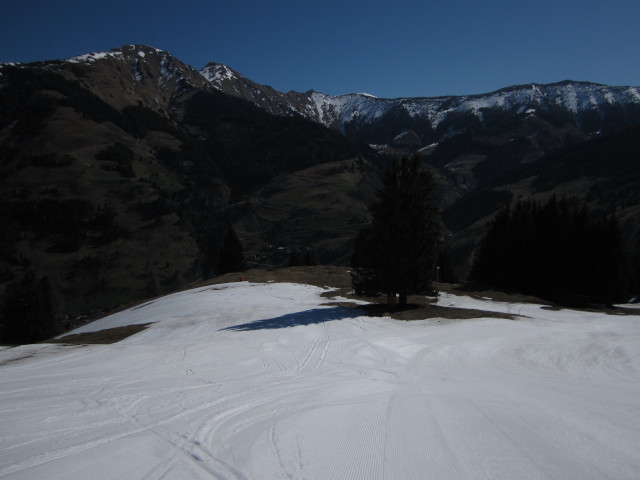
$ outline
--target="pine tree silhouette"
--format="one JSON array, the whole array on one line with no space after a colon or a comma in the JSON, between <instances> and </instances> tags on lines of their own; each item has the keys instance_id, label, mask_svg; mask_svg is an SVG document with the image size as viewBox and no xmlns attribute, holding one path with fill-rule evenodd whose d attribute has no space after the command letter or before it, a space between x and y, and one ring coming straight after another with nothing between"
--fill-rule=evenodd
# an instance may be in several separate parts
<instances>
[{"instance_id":1,"label":"pine tree silhouette","mask_svg":"<svg viewBox=\"0 0 640 480\"><path fill-rule=\"evenodd\" d=\"M219 256L219 272L222 274L232 272L240 272L246 270L247 266L243 251L242 245L237 235L231 226L227 231L227 232L224 238L222 247Z\"/></svg>"},{"instance_id":2,"label":"pine tree silhouette","mask_svg":"<svg viewBox=\"0 0 640 480\"><path fill-rule=\"evenodd\" d=\"M7 290L5 303L2 313L2 342L12 344L20 344L37 342L51 337L55 334L54 309L51 284L46 276L38 280L33 272L28 271L22 279L13 282Z\"/></svg>"},{"instance_id":3,"label":"pine tree silhouette","mask_svg":"<svg viewBox=\"0 0 640 480\"><path fill-rule=\"evenodd\" d=\"M356 241L352 264L355 268L352 277L353 289L359 294L384 293L394 298L398 293L400 305L406 305L408 294L428 292L431 288L431 283L434 278L440 243L440 233L437 221L438 213L433 204L434 181L431 172L420 169L420 159L415 157L396 160L383 176L383 187L378 193L378 201L369 206L372 216L371 226L361 231Z\"/></svg>"},{"instance_id":4,"label":"pine tree silhouette","mask_svg":"<svg viewBox=\"0 0 640 480\"><path fill-rule=\"evenodd\" d=\"M472 280L498 287L535 295L562 303L597 302L608 304L623 300L625 295L625 257L616 217L594 217L586 207L570 210L566 201L553 198L544 205L529 201L521 201L498 214L477 252L470 276Z\"/></svg>"}]
</instances>

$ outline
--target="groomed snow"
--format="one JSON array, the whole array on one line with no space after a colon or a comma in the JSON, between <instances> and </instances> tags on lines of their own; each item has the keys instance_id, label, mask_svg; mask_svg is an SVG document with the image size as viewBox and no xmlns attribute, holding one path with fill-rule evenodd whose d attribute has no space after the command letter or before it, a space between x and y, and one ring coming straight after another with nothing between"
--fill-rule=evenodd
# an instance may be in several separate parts
<instances>
[{"instance_id":1,"label":"groomed snow","mask_svg":"<svg viewBox=\"0 0 640 480\"><path fill-rule=\"evenodd\" d=\"M548 310L537 305L500 303L444 294L439 303L460 308L478 308L522 315L519 320L483 319L460 321L435 320L406 322L360 316L357 310L327 305L320 288L291 284L252 284L244 282L196 289L164 297L84 326L79 332L154 321L145 331L116 344L83 346L32 345L0 350L0 477L14 479L353 479L577 479L638 479L640 459L640 317Z\"/></svg>"}]
</instances>

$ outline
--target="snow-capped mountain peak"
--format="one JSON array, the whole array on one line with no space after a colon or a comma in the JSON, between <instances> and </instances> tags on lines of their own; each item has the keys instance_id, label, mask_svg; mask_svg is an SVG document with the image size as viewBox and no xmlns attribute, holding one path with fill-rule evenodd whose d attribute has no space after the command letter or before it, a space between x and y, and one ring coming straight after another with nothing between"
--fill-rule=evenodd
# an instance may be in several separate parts
<instances>
[{"instance_id":1,"label":"snow-capped mountain peak","mask_svg":"<svg viewBox=\"0 0 640 480\"><path fill-rule=\"evenodd\" d=\"M588 133L600 130L600 124L607 115L605 111L616 105L622 109L637 111L640 121L640 87L614 87L592 83L566 80L559 83L518 85L483 94L459 96L405 98L391 99L379 98L366 93L357 93L334 96L311 90L305 93L291 92L285 94L254 82L221 64L211 63L200 72L215 88L229 94L245 98L272 113L280 115L301 115L342 132L358 130L390 118L406 118L405 123L391 138L405 129L414 128L413 122L429 126L430 130L446 129L453 119L465 116L483 125L496 115L522 117L551 112L555 115L563 112L579 124L589 119ZM437 137L423 139L428 142L437 141ZM600 122L593 120L599 118Z\"/></svg>"},{"instance_id":2,"label":"snow-capped mountain peak","mask_svg":"<svg viewBox=\"0 0 640 480\"><path fill-rule=\"evenodd\" d=\"M226 81L237 81L244 77L238 74L228 67L226 65L214 62L210 62L202 69L200 71L204 78L214 86L219 89L221 84Z\"/></svg>"},{"instance_id":3,"label":"snow-capped mountain peak","mask_svg":"<svg viewBox=\"0 0 640 480\"><path fill-rule=\"evenodd\" d=\"M44 68L59 68L63 65L74 64L83 68L98 66L97 70L106 73L105 68L116 68L129 73L132 84L128 89L160 106L167 106L171 99L198 88L211 88L249 101L272 114L304 117L371 143L388 143L405 130L416 130L424 146L439 141L445 136L461 132L473 126L489 127L496 119L513 121L542 115L561 116L563 121L569 121L588 134L605 131L608 125L640 121L640 87L615 87L592 83L567 80L550 84L535 83L513 86L487 93L472 95L386 99L363 93L331 95L315 91L282 93L269 86L257 83L221 63L211 62L199 71L175 58L169 52L142 45L127 45L105 52L93 52L72 57L60 62L38 62ZM373 138L370 133L365 136L362 132L385 131L385 138Z\"/></svg>"}]
</instances>

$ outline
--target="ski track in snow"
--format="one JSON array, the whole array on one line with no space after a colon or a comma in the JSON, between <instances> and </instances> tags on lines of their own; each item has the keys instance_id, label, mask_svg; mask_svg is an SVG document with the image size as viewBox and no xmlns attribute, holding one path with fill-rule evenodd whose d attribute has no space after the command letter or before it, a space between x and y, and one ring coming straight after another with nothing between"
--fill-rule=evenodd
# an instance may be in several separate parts
<instances>
[{"instance_id":1,"label":"ski track in snow","mask_svg":"<svg viewBox=\"0 0 640 480\"><path fill-rule=\"evenodd\" d=\"M477 308L521 315L519 320L490 319L404 322L363 316L356 310L326 305L320 288L291 284L252 284L244 282L191 290L160 298L82 327L79 332L154 321L148 329L116 344L83 346L32 345L0 350L0 477L11 479L315 479L542 479L546 480L637 479L640 463L640 317L544 310L539 305L502 303L443 294L439 303L460 308Z\"/></svg>"}]
</instances>

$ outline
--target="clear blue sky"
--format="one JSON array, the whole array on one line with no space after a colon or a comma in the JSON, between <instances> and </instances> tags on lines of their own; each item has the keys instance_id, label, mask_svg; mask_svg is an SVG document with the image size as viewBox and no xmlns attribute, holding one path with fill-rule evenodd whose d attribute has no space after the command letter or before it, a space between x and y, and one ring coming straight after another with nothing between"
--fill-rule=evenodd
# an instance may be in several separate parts
<instances>
[{"instance_id":1,"label":"clear blue sky","mask_svg":"<svg viewBox=\"0 0 640 480\"><path fill-rule=\"evenodd\" d=\"M283 91L312 89L330 94L364 92L384 97L456 95L487 92L510 85L535 82L548 83L567 79L592 81L612 85L640 85L640 0L568 0L508 1L456 0L336 1L332 0L210 1L195 0L146 2L131 0L92 1L0 0L0 62L57 59L94 51L105 51L128 43L140 43L163 49L198 69L211 60L223 63L256 81Z\"/></svg>"}]
</instances>

